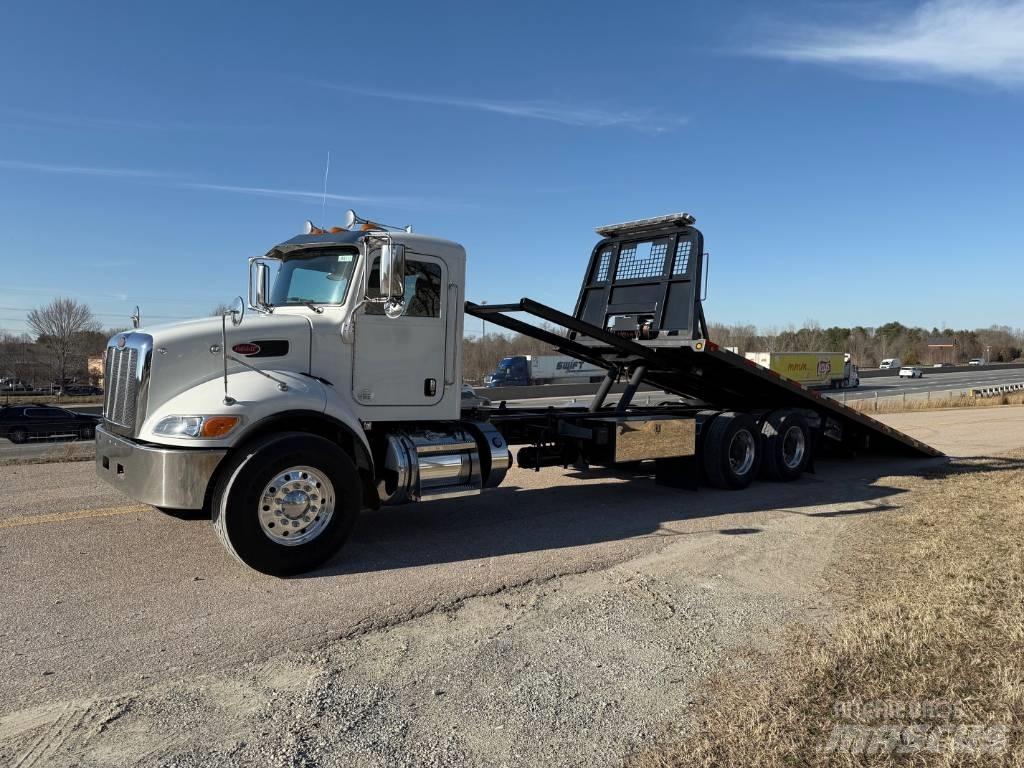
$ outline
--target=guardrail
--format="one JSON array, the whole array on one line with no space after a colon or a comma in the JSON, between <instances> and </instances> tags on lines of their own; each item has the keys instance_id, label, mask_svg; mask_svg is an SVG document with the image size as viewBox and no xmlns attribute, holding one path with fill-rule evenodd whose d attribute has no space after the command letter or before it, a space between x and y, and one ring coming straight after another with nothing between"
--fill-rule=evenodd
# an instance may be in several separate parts
<instances>
[{"instance_id":1,"label":"guardrail","mask_svg":"<svg viewBox=\"0 0 1024 768\"><path fill-rule=\"evenodd\" d=\"M1024 391L1024 383L1013 383L1009 384L995 385L990 386L970 388L968 391L969 395L975 397L986 397L997 396L1012 392Z\"/></svg>"}]
</instances>

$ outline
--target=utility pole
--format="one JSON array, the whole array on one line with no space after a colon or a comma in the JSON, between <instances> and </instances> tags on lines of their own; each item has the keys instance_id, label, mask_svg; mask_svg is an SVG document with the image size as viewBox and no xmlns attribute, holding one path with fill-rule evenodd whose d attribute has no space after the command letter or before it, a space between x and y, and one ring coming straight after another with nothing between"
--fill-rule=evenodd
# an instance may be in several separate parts
<instances>
[{"instance_id":1,"label":"utility pole","mask_svg":"<svg viewBox=\"0 0 1024 768\"><path fill-rule=\"evenodd\" d=\"M485 318L481 317L482 328L481 341L482 342L484 341L486 334L486 323ZM482 305L486 305L488 301L483 300L479 303Z\"/></svg>"}]
</instances>

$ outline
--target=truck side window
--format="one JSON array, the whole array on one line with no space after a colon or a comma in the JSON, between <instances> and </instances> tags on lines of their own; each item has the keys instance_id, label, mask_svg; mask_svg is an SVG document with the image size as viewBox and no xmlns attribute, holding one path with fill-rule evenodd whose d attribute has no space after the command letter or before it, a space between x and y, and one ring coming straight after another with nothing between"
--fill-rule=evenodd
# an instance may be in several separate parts
<instances>
[{"instance_id":1,"label":"truck side window","mask_svg":"<svg viewBox=\"0 0 1024 768\"><path fill-rule=\"evenodd\" d=\"M406 309L403 316L412 317L431 317L436 318L440 316L441 294L441 269L438 264L407 259L405 274L405 291ZM379 258L374 260L368 282L367 297L372 298L379 298ZM381 303L368 303L365 309L367 315L383 315L385 311Z\"/></svg>"}]
</instances>

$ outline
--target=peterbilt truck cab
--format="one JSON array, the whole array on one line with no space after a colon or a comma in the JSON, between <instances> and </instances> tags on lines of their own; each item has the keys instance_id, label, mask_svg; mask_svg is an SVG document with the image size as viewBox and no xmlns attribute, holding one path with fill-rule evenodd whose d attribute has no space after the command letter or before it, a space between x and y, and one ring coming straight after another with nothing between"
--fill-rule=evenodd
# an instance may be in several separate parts
<instances>
[{"instance_id":1,"label":"peterbilt truck cab","mask_svg":"<svg viewBox=\"0 0 1024 768\"><path fill-rule=\"evenodd\" d=\"M97 473L133 498L165 510L208 510L224 546L244 563L267 573L284 575L313 569L340 548L361 508L472 494L500 483L511 460L506 442L492 425L461 417L461 348L466 257L464 249L454 242L384 227L352 216L351 227L326 231L307 223L307 233L275 246L264 257L250 260L249 303L240 299L226 315L117 333L106 348L104 421L97 431Z\"/></svg>"}]
</instances>

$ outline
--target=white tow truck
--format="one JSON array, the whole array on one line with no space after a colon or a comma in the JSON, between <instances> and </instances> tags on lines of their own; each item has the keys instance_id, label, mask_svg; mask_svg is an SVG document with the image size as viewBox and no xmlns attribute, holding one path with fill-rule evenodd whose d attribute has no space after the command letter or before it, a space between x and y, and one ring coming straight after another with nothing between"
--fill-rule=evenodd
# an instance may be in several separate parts
<instances>
[{"instance_id":1,"label":"white tow truck","mask_svg":"<svg viewBox=\"0 0 1024 768\"><path fill-rule=\"evenodd\" d=\"M701 303L703 237L687 213L600 228L574 316L525 299L514 305L477 305L464 300L466 253L457 243L371 222L350 213L345 227L324 230L307 222L306 233L279 244L249 263L249 295L222 316L151 327L119 332L106 347L104 421L97 429L97 474L139 501L164 509L208 510L222 544L242 562L265 573L288 575L314 569L341 549L361 509L409 502L472 496L501 483L512 460L510 445L519 444L518 464L535 469L549 465L650 466L658 482L694 488L700 480L722 488L743 489L757 477L788 481L811 469L818 448L867 449L934 455L935 450L719 348L708 338ZM590 407L551 408L463 407L461 363L464 311L549 343L557 352L599 366L606 375ZM632 395L644 380L681 398L655 407L633 406ZM630 381L615 406L604 404L609 388L621 377ZM549 324L545 329L508 316L512 313L533 314Z\"/></svg>"}]
</instances>

